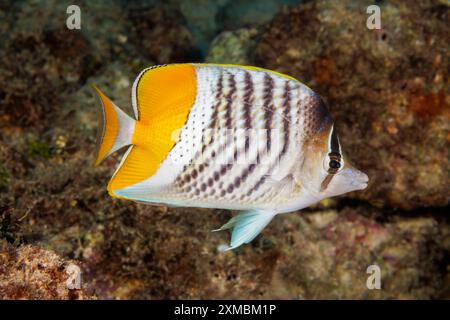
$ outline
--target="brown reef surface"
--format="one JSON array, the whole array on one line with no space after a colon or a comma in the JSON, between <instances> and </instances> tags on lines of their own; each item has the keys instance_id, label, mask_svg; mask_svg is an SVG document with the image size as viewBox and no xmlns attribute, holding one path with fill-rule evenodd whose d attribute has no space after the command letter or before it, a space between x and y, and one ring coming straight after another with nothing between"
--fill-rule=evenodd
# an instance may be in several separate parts
<instances>
[{"instance_id":1,"label":"brown reef surface","mask_svg":"<svg viewBox=\"0 0 450 320\"><path fill-rule=\"evenodd\" d=\"M264 31L254 57L258 64L295 76L312 88L326 100L336 123L344 150L348 158L370 176L370 185L366 191L354 193L352 197L368 201L374 205L410 209L426 206L446 206L450 199L450 129L449 28L449 6L439 1L419 1L414 6L400 0L381 3L382 21L382 30L367 30L366 24L367 15L364 10L371 2L357 3L350 1L315 1L278 15Z\"/></svg>"},{"instance_id":2,"label":"brown reef surface","mask_svg":"<svg viewBox=\"0 0 450 320\"><path fill-rule=\"evenodd\" d=\"M0 240L0 299L73 299L95 299L95 296L87 293L81 285L79 288L75 279L81 275L81 269L75 262L61 258L53 252L37 247L26 245L16 248L10 245L6 241Z\"/></svg>"},{"instance_id":3,"label":"brown reef surface","mask_svg":"<svg viewBox=\"0 0 450 320\"><path fill-rule=\"evenodd\" d=\"M229 234L209 232L227 221L233 213L225 210L155 207L109 198L105 187L121 157L118 153L94 168L95 141L100 111L90 85L95 83L118 105L130 112L130 87L140 69L152 64L188 60L192 54L193 41L180 10L169 5L149 7L139 1L123 8L114 1L107 5L85 2L95 12L103 12L102 19L86 14L86 23L80 32L68 32L51 13L66 8L55 0L52 12L38 2L27 8L14 3L0 5L0 176L0 298L65 299L83 298L142 299L182 298L299 299L332 298L363 299L407 299L450 298L450 222L449 218L450 180L448 5L439 1L423 1L412 7L401 1L381 2L383 30L369 30L365 27L367 3L347 1L316 1L286 9L269 22L255 27L226 30L215 38L206 60L212 62L254 64L294 75L324 97L336 121L344 149L354 164L369 174L371 182L367 190L324 201L300 212L279 216L250 244L226 253L219 252L218 247L229 242ZM81 268L82 290L67 290L67 268L70 264ZM367 290L367 268L374 263L381 268L381 290Z\"/></svg>"}]
</instances>

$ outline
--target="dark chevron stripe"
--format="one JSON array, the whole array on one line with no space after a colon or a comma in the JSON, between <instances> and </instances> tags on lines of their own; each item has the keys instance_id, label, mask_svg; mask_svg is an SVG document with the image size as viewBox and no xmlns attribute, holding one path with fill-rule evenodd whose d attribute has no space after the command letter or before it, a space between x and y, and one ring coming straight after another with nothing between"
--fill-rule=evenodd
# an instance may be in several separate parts
<instances>
[{"instance_id":1,"label":"dark chevron stripe","mask_svg":"<svg viewBox=\"0 0 450 320\"><path fill-rule=\"evenodd\" d=\"M265 182L266 178L266 176L262 176L252 188L248 191L246 195L249 196L255 191L258 190L259 187Z\"/></svg>"},{"instance_id":2,"label":"dark chevron stripe","mask_svg":"<svg viewBox=\"0 0 450 320\"><path fill-rule=\"evenodd\" d=\"M260 157L258 153L256 159L256 165L255 163L251 163L247 168L243 170L240 176L236 176L233 182L228 185L227 190L228 193L232 193L233 189L238 189L245 181L255 170L260 161ZM238 196L234 194L232 198L236 198ZM241 149L239 154L241 154L244 150ZM265 181L262 181L258 183L260 184ZM261 178L264 179L264 176Z\"/></svg>"},{"instance_id":3,"label":"dark chevron stripe","mask_svg":"<svg viewBox=\"0 0 450 320\"><path fill-rule=\"evenodd\" d=\"M223 82L224 79L222 70L221 69L219 78L217 82L216 92L215 96L216 102L214 106L214 110L211 117L211 121L208 128L212 129L216 126L218 117L219 109L220 107L224 89ZM191 174L185 172L185 167L181 174L177 177L176 181L179 187L184 187L190 183L194 185L196 180L192 179ZM192 163L196 163L198 160L204 153L208 147L213 146L215 135L213 132L210 139L207 143L204 141L204 137L202 137L202 147L201 152L197 152L193 158Z\"/></svg>"},{"instance_id":4,"label":"dark chevron stripe","mask_svg":"<svg viewBox=\"0 0 450 320\"><path fill-rule=\"evenodd\" d=\"M225 110L225 129L233 129L232 112L232 106L234 101L237 90L236 81L234 74L229 74L228 82L229 84L230 90L225 98L227 103ZM237 161L238 157L241 155L242 151L237 149L236 140L236 134L234 131L233 139L235 148L232 157L232 162L221 166L220 170L213 173L213 181L219 181L221 176L223 176L230 171L233 166ZM217 154L219 154L226 151L230 145L231 140L226 139L226 142L219 147ZM231 193L235 187L230 185L226 189L222 189L220 193L222 196L227 193ZM251 106L249 103L248 107L249 117L251 116L250 111ZM213 182L207 186L209 187L213 187ZM212 180L211 176L208 181Z\"/></svg>"},{"instance_id":5,"label":"dark chevron stripe","mask_svg":"<svg viewBox=\"0 0 450 320\"><path fill-rule=\"evenodd\" d=\"M271 146L271 127L274 110L273 101L274 80L269 74L265 74L264 79L263 103L263 107L265 123L266 135L267 133L266 142L266 152L270 154ZM256 183L253 187L251 187L247 193L247 196L249 196L255 191L264 183L266 178L264 174ZM259 156L259 152L257 155L257 163L259 164L260 161Z\"/></svg>"},{"instance_id":6,"label":"dark chevron stripe","mask_svg":"<svg viewBox=\"0 0 450 320\"><path fill-rule=\"evenodd\" d=\"M220 71L220 75L217 83L216 94L215 96L216 102L214 106L214 110L211 116L211 121L209 125L209 129L214 129L217 123L219 111L223 94L223 88L224 88L223 84L224 80L223 73L224 72ZM208 146L212 146L214 141L215 135L213 134L212 133L210 141L206 144L205 144L202 136L202 154L203 154ZM196 155L194 159L199 159L197 158L201 155Z\"/></svg>"},{"instance_id":7,"label":"dark chevron stripe","mask_svg":"<svg viewBox=\"0 0 450 320\"><path fill-rule=\"evenodd\" d=\"M243 99L244 105L243 107L244 111L244 118L245 122L244 127L247 131L248 130L252 128L251 109L252 104L254 100L254 85L253 83L251 74L247 71L245 73L245 80L244 78L245 86L245 91ZM250 143L249 138L249 134L246 134L245 141L245 153L247 154L249 147Z\"/></svg>"},{"instance_id":8,"label":"dark chevron stripe","mask_svg":"<svg viewBox=\"0 0 450 320\"><path fill-rule=\"evenodd\" d=\"M260 155L258 151L257 150L256 161L256 165L255 163L251 163L248 167L241 172L241 175L236 178L239 182L239 185L244 183L249 176L253 173L256 167L256 166L260 164ZM261 179L266 179L262 176L260 180L257 182L258 186L263 182L265 181L263 180L261 182ZM254 187L252 187L249 191L250 193L254 191Z\"/></svg>"},{"instance_id":9,"label":"dark chevron stripe","mask_svg":"<svg viewBox=\"0 0 450 320\"><path fill-rule=\"evenodd\" d=\"M220 123L219 114L219 110L221 105L224 98L228 100L230 94L224 97L224 84L227 73L221 70L220 75L218 82L218 89L217 87L215 98L217 102L216 102L212 116L212 120L208 128L211 129L211 138L207 144L203 144L202 149L202 154L203 156L208 147L209 148L214 146L215 139L217 136L218 132L216 127L221 127ZM220 146L218 154L220 154L220 151L225 150L222 148L226 148L227 144ZM214 155L211 159L204 159L205 162L212 160L214 160ZM235 86L235 81L233 76L234 88ZM230 111L231 113L231 106L229 106ZM196 155L196 161L198 158ZM228 104L227 107L228 109Z\"/></svg>"},{"instance_id":10,"label":"dark chevron stripe","mask_svg":"<svg viewBox=\"0 0 450 320\"><path fill-rule=\"evenodd\" d=\"M213 149L213 151L210 159L202 159L205 161L201 164L197 165L198 168L203 165L204 166L209 166L208 162L211 161L217 161L217 156L226 151L227 149L230 145L232 140L234 139L226 139L226 141L220 145L216 153ZM220 170L213 173L213 177L209 177L214 179L214 181L219 181L220 177L225 175L231 169L233 165L233 161L232 163L228 163L228 158L226 162L226 163L221 165ZM195 184L195 180L188 180L183 182L186 184ZM205 187L211 187L213 186L209 184ZM195 168L197 167L194 167L193 172L197 172ZM213 133L213 137L214 136L219 133ZM184 174L188 177L189 177L189 174ZM212 143L208 145L208 146L212 146ZM204 170L199 170L200 172ZM193 177L195 179L196 177L197 176ZM235 156L234 154L233 157Z\"/></svg>"},{"instance_id":11,"label":"dark chevron stripe","mask_svg":"<svg viewBox=\"0 0 450 320\"><path fill-rule=\"evenodd\" d=\"M236 92L236 82L234 74L230 74L229 76L228 83L229 81L230 90L226 98L227 103L226 107L225 120L226 118L225 124L225 128L230 129L232 128L232 107L233 101L235 97L234 96Z\"/></svg>"},{"instance_id":12,"label":"dark chevron stripe","mask_svg":"<svg viewBox=\"0 0 450 320\"><path fill-rule=\"evenodd\" d=\"M274 81L270 75L265 74L264 78L263 97L263 109L265 121L265 128L267 131L267 141L266 147L267 151L270 150L271 144L270 128L274 111L273 100ZM244 102L250 102L244 104L244 111L244 115L246 122L246 127L251 128L251 102L253 102L254 87L250 73L246 73L245 79L246 87L246 92L244 98ZM254 170L256 166L260 164L261 161L259 151L257 151L256 158L256 164L250 164L247 168L243 170L239 178L240 183L244 183ZM254 187L250 188L248 192L251 194L254 190L256 185L256 189L265 181L265 177L262 176ZM245 152L247 152L249 147L248 134L246 136ZM249 109L245 109L247 105ZM246 116L247 112L248 118Z\"/></svg>"},{"instance_id":13,"label":"dark chevron stripe","mask_svg":"<svg viewBox=\"0 0 450 320\"><path fill-rule=\"evenodd\" d=\"M221 70L220 75L220 76L218 80L216 92L216 96L215 97L217 102L216 102L212 116L212 120L209 126L210 129L214 128L217 122L218 113L221 102L221 100L223 93L223 73Z\"/></svg>"},{"instance_id":14,"label":"dark chevron stripe","mask_svg":"<svg viewBox=\"0 0 450 320\"><path fill-rule=\"evenodd\" d=\"M275 162L271 165L267 171L256 183L252 188L250 188L246 195L249 196L254 192L258 190L261 185L265 182L267 178L273 171L276 165L279 165L282 157L287 151L289 144L289 139L291 116L290 117L291 99L291 94L290 90L289 81L286 81L284 86L283 101L283 117L284 140L283 147L280 152L275 159ZM266 129L267 127L267 121L266 123Z\"/></svg>"},{"instance_id":15,"label":"dark chevron stripe","mask_svg":"<svg viewBox=\"0 0 450 320\"><path fill-rule=\"evenodd\" d=\"M232 109L233 103L234 102L237 89L236 85L235 74L230 73L228 81L230 89L229 93L226 97L227 104L226 105L225 120L226 118L225 124L225 128L230 130L233 129ZM227 136L225 145L223 149L219 149L219 151L227 152L226 151L231 143L234 147L234 152L233 157L234 161L232 160L231 164L227 164L227 171L231 170L232 166L236 161L238 156L236 143L229 141ZM233 141L236 142L236 133L234 129L233 132Z\"/></svg>"},{"instance_id":16,"label":"dark chevron stripe","mask_svg":"<svg viewBox=\"0 0 450 320\"><path fill-rule=\"evenodd\" d=\"M237 91L236 80L234 74L228 74L229 76L227 80L225 80L221 73L220 81L220 86L221 94L216 93L216 99L218 99L213 116L214 120L213 126L209 127L214 130L211 139L207 147L212 146L217 137L216 135L220 134L220 130L225 129L232 130L232 106ZM226 159L227 162L221 166L219 171L214 172L212 177L207 178L208 184L205 184L202 189L206 190L213 187L215 182L219 181L221 177L231 170L239 155L237 149L235 149L232 156L231 163L227 161L231 159ZM210 161L216 161L220 155L226 151L231 143L236 140L235 134L233 140L227 136L224 143L222 143L214 154L210 159L203 159L206 164ZM226 99L225 116L225 127L222 128L219 122L219 109L221 102L224 98ZM228 81L230 88L230 90L226 96L223 95L223 82ZM219 127L219 131L215 130L217 125ZM206 147L201 149L205 152Z\"/></svg>"},{"instance_id":17,"label":"dark chevron stripe","mask_svg":"<svg viewBox=\"0 0 450 320\"><path fill-rule=\"evenodd\" d=\"M244 108L244 114L245 126L244 124L245 129L249 129L252 128L251 117L251 108L254 98L254 85L253 83L251 74L247 71L245 74L244 82L245 84L243 101L244 103L243 110Z\"/></svg>"},{"instance_id":18,"label":"dark chevron stripe","mask_svg":"<svg viewBox=\"0 0 450 320\"><path fill-rule=\"evenodd\" d=\"M290 113L291 109L291 94L290 90L289 81L286 81L285 84L284 88L284 92L283 99L284 97L283 106L283 122L284 138L284 142L283 147L280 154L280 159L287 151L289 144L290 133L291 117Z\"/></svg>"},{"instance_id":19,"label":"dark chevron stripe","mask_svg":"<svg viewBox=\"0 0 450 320\"><path fill-rule=\"evenodd\" d=\"M217 123L219 110L220 107L223 94L223 79L224 81L223 73L224 72L220 71L220 75L217 83L216 94L215 96L216 102L214 106L214 110L211 116L211 121L208 128L213 130ZM206 150L206 148L213 145L215 136L213 132L208 143L206 143L203 139L205 137L202 137L202 146L201 154L197 154L193 159L197 160L199 156L203 155Z\"/></svg>"},{"instance_id":20,"label":"dark chevron stripe","mask_svg":"<svg viewBox=\"0 0 450 320\"><path fill-rule=\"evenodd\" d=\"M267 152L269 152L271 148L271 136L270 132L271 126L274 110L273 102L273 98L274 80L269 74L265 74L264 81L263 105L264 110L265 128L267 131Z\"/></svg>"}]
</instances>

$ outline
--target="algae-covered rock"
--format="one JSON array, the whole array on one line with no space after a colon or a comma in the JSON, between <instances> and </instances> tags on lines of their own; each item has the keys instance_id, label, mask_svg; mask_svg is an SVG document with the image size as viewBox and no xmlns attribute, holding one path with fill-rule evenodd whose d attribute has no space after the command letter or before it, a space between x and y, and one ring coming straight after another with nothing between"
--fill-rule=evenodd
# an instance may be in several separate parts
<instances>
[{"instance_id":1,"label":"algae-covered rock","mask_svg":"<svg viewBox=\"0 0 450 320\"><path fill-rule=\"evenodd\" d=\"M299 4L300 0L261 0L257 1L247 0L241 0L239 1L230 1L224 8L222 13L221 11L221 18L226 29L233 29L260 26L269 22L280 10L283 6Z\"/></svg>"},{"instance_id":2,"label":"algae-covered rock","mask_svg":"<svg viewBox=\"0 0 450 320\"><path fill-rule=\"evenodd\" d=\"M385 205L409 209L421 206L445 206L450 201L450 113L448 44L450 40L448 30L449 6L439 1L423 1L412 6L402 1L391 1L380 4L382 30L370 30L365 26L368 15L364 12L370 2L356 4L352 1L317 1L296 8L279 15L272 21L257 48L257 62L263 66L293 75L321 94L328 103L336 121L342 144L348 158L370 176L370 185L366 191L354 193L352 197L367 200L376 205Z\"/></svg>"},{"instance_id":3,"label":"algae-covered rock","mask_svg":"<svg viewBox=\"0 0 450 320\"><path fill-rule=\"evenodd\" d=\"M60 29L59 9L65 17L65 3L57 2L45 12L43 2L35 1L29 7L14 3L0 3L1 27L5 40L1 42L0 111L2 124L0 142L0 298L90 298L91 289L98 298L119 299L206 298L279 299L345 298L349 299L450 298L450 230L448 217L448 124L448 54L445 49L449 39L444 27L449 14L445 3L431 1L408 7L399 1L381 3L383 31L365 29L365 5L346 2L310 2L293 9L286 9L269 24L237 21L233 27L253 24L246 29L222 30L216 19L191 21L195 10L181 6L178 2L143 1L82 4L82 30L68 36ZM111 198L105 188L121 158L121 151L94 167L95 141L101 112L91 87L94 83L119 106L131 114L130 92L133 81L142 68L158 63L187 61L193 51L192 26L213 21L217 31L205 34L204 40L216 36L209 49L208 62L259 65L297 76L326 99L336 120L344 150L357 167L369 173L372 181L369 190L344 197L322 201L319 205L294 213L278 216L254 241L235 250L223 253L218 250L230 241L228 232L209 232L225 223L234 213L224 210L152 206ZM73 291L66 288L69 265L81 267L82 289ZM381 272L381 290L367 288L367 267L377 265ZM16 26L8 11L21 18ZM31 12L38 12L38 18L33 18ZM409 212L394 208L415 209Z\"/></svg>"},{"instance_id":4,"label":"algae-covered rock","mask_svg":"<svg viewBox=\"0 0 450 320\"><path fill-rule=\"evenodd\" d=\"M157 64L162 64L180 62L187 62L192 54L193 47L191 34L185 25L185 21L180 11L172 6L162 3L156 6L154 4L143 2L129 3L127 8L128 16L131 25L130 30L134 36L130 39L135 45L140 56L149 59Z\"/></svg>"},{"instance_id":5,"label":"algae-covered rock","mask_svg":"<svg viewBox=\"0 0 450 320\"><path fill-rule=\"evenodd\" d=\"M96 297L87 293L82 285L81 278L81 269L79 265L72 261L63 259L53 252L37 247L28 245L15 248L9 245L4 241L0 241L0 299L91 299Z\"/></svg>"},{"instance_id":6,"label":"algae-covered rock","mask_svg":"<svg viewBox=\"0 0 450 320\"><path fill-rule=\"evenodd\" d=\"M1 23L0 28L1 41L0 46L0 122L22 125L30 125L43 124L59 108L65 97L75 91L100 70L107 67L114 61L121 61L130 65L139 65L140 70L148 65L149 60L158 63L180 62L187 60L192 49L190 34L183 25L182 17L165 6L151 7L137 7L124 4L119 1L102 2L94 1L80 3L81 21L80 29L68 29L66 25L68 1L35 1L25 4L14 2L0 8Z\"/></svg>"},{"instance_id":7,"label":"algae-covered rock","mask_svg":"<svg viewBox=\"0 0 450 320\"><path fill-rule=\"evenodd\" d=\"M223 9L231 1L227 0L218 0L214 1L204 0L173 0L185 18L187 26L192 35L194 44L198 53L202 56L206 55L210 43L214 37L223 27L223 21L219 18Z\"/></svg>"},{"instance_id":8,"label":"algae-covered rock","mask_svg":"<svg viewBox=\"0 0 450 320\"><path fill-rule=\"evenodd\" d=\"M448 260L450 227L443 219L432 217L400 217L380 222L375 218L381 213L365 206L278 216L256 241L235 250L224 253L219 252L220 246L230 241L227 233L210 233L211 229L216 228L228 219L231 214L215 210L153 208L141 205L127 205L121 209L115 207L116 214L114 218L101 218L89 226L81 221L81 229L59 233L58 239L49 240L49 246L61 249L61 243L66 243L77 234L83 234L80 247L74 242L67 252L78 252L78 258L83 261L88 282L97 289L98 297L128 299L132 298L171 299L177 298L298 299L406 299L418 298L423 299L448 297ZM369 276L367 268L374 265L380 268L381 274L381 289L369 289L366 284Z\"/></svg>"},{"instance_id":9,"label":"algae-covered rock","mask_svg":"<svg viewBox=\"0 0 450 320\"><path fill-rule=\"evenodd\" d=\"M109 5L101 9L98 4L83 5L81 30L69 30L66 26L66 9L69 4L61 1L52 1L42 2L36 1L22 5L18 2L13 3L7 8L0 8L2 19L0 30L1 38L0 49L2 53L0 57L0 82L1 86L0 103L0 120L22 125L28 125L42 123L54 113L62 99L63 94L72 92L113 55L119 44L117 37L125 28L124 24L117 23L121 18L121 13L116 5ZM91 19L89 15L83 13L90 10L96 11L100 9L103 13L103 19Z\"/></svg>"},{"instance_id":10,"label":"algae-covered rock","mask_svg":"<svg viewBox=\"0 0 450 320\"><path fill-rule=\"evenodd\" d=\"M339 211L332 210L305 214L302 218L293 214L284 221L283 238L278 240L283 242L283 250L273 275L279 286L285 288L286 292L277 292L271 297L284 298L296 297L310 299L324 298L329 299L397 299L430 298L447 297L443 289L449 284L445 280L448 269L448 262L445 258L449 248L441 248L441 241L448 241L449 225L436 218L428 217L403 217L381 222L374 218L380 213L365 207L349 207ZM366 284L371 273L366 272L370 265L380 269L381 289L369 289Z\"/></svg>"},{"instance_id":11,"label":"algae-covered rock","mask_svg":"<svg viewBox=\"0 0 450 320\"><path fill-rule=\"evenodd\" d=\"M206 62L215 63L232 64L249 65L253 59L252 55L252 51L256 46L257 43L255 38L257 37L258 33L256 29L240 29L233 31L225 31L218 35L212 42L208 54L206 58Z\"/></svg>"}]
</instances>

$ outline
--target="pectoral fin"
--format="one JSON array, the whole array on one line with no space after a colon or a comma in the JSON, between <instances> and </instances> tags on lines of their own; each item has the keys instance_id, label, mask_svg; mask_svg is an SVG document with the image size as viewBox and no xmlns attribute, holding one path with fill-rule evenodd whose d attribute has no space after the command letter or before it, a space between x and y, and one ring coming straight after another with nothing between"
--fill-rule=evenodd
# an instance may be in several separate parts
<instances>
[{"instance_id":1,"label":"pectoral fin","mask_svg":"<svg viewBox=\"0 0 450 320\"><path fill-rule=\"evenodd\" d=\"M279 196L287 196L291 194L294 188L294 181L292 175L288 175L283 177L281 177L274 175L267 175L266 178L266 183L271 186L271 187L276 189Z\"/></svg>"},{"instance_id":2,"label":"pectoral fin","mask_svg":"<svg viewBox=\"0 0 450 320\"><path fill-rule=\"evenodd\" d=\"M234 249L239 246L245 243L248 243L254 239L269 223L273 218L276 214L273 212L256 210L258 211L250 211L239 214L231 219L219 229L212 231L220 231L233 228L232 232L230 246L226 250Z\"/></svg>"}]
</instances>

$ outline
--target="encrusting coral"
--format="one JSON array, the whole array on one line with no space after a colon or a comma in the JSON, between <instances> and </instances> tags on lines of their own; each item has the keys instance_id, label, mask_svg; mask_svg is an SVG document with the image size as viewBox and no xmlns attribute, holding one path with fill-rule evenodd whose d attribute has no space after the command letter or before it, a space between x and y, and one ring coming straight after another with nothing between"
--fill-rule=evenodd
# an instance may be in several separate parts
<instances>
[{"instance_id":1,"label":"encrusting coral","mask_svg":"<svg viewBox=\"0 0 450 320\"><path fill-rule=\"evenodd\" d=\"M90 86L95 83L118 104L130 113L130 91L133 79L142 68L159 63L187 61L195 55L195 35L188 30L192 24L173 3L151 6L143 2L119 3L84 2L86 13L81 31L68 32L52 10L65 12L65 6L54 0L48 8L38 0L25 7L18 2L0 4L0 52L0 294L0 298L63 299L94 298L131 299L192 298L245 299L278 298L421 299L450 297L450 225L448 216L449 188L449 112L448 5L441 1L423 1L412 6L400 1L381 2L382 30L367 30L365 9L369 2L357 4L351 1L315 1L285 9L268 23L252 26L236 20L236 30L223 30L210 45L207 62L257 65L293 75L316 91L326 100L335 119L343 147L354 164L369 174L371 181L367 190L328 200L298 213L277 216L269 227L250 244L233 251L219 253L218 248L229 241L228 234L209 232L227 221L233 213L223 210L155 207L110 198L106 191L106 185L121 157L118 153L94 168L95 137L100 112ZM368 290L366 268L377 264L381 270L381 290ZM71 265L81 268L82 290L67 289L67 268ZM232 11L222 4L229 20Z\"/></svg>"},{"instance_id":2,"label":"encrusting coral","mask_svg":"<svg viewBox=\"0 0 450 320\"><path fill-rule=\"evenodd\" d=\"M73 261L65 260L57 255L53 252L37 247L28 245L22 246L16 249L10 245L5 241L0 241L0 299L92 299L96 297L84 291L81 280L81 268Z\"/></svg>"}]
</instances>

